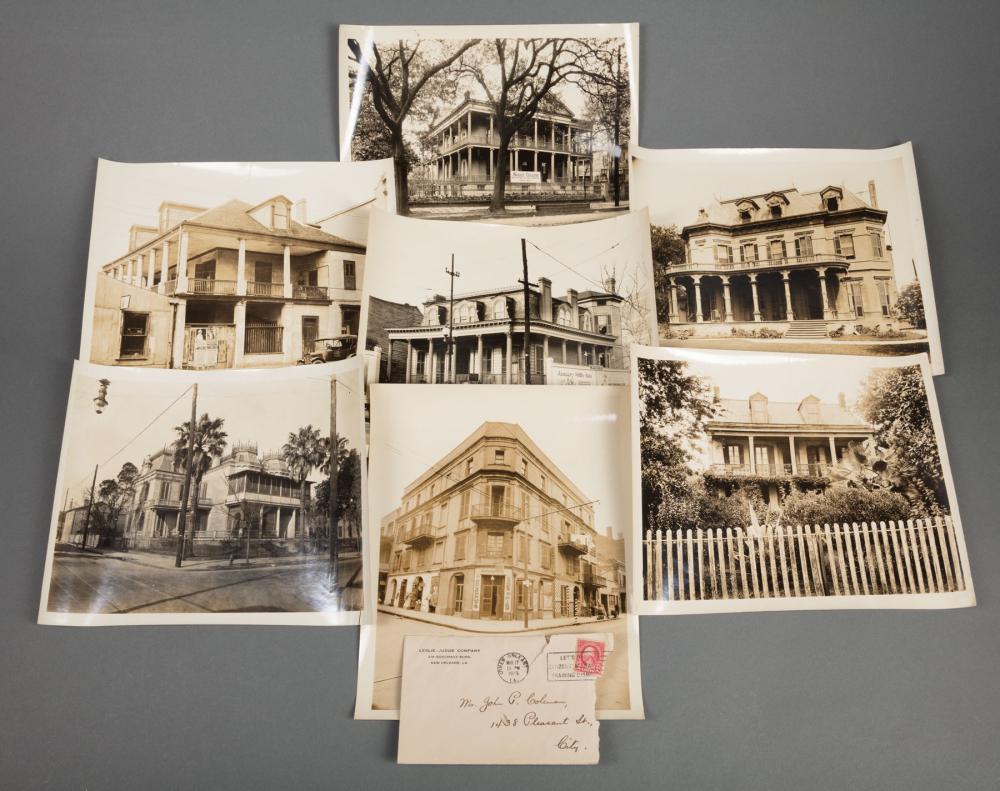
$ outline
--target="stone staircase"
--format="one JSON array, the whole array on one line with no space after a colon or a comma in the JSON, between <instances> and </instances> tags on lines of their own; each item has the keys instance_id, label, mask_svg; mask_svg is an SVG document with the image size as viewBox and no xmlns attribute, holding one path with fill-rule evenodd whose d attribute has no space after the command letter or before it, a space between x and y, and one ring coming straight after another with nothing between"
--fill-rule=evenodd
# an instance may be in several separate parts
<instances>
[{"instance_id":1,"label":"stone staircase","mask_svg":"<svg viewBox=\"0 0 1000 791\"><path fill-rule=\"evenodd\" d=\"M824 339L828 337L827 332L827 321L823 320L797 320L790 322L789 328L783 338L790 339Z\"/></svg>"}]
</instances>

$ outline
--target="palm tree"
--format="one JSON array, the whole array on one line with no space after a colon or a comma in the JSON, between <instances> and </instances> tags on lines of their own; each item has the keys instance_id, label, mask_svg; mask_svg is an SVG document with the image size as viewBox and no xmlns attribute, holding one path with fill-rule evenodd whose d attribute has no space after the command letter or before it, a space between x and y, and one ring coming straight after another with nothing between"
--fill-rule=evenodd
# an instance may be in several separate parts
<instances>
[{"instance_id":1,"label":"palm tree","mask_svg":"<svg viewBox=\"0 0 1000 791\"><path fill-rule=\"evenodd\" d=\"M328 462L329 450L329 440L321 436L319 429L313 428L311 424L290 433L287 441L282 447L282 453L285 461L300 487L300 517L303 529L299 531L300 541L300 554L305 552L305 523L307 511L307 478L314 468L320 468Z\"/></svg>"},{"instance_id":2,"label":"palm tree","mask_svg":"<svg viewBox=\"0 0 1000 791\"><path fill-rule=\"evenodd\" d=\"M188 532L191 538L189 547L193 555L193 540L197 525L200 488L204 474L210 469L214 461L222 457L227 443L227 433L223 430L224 418L212 418L205 412L198 420L195 429L192 458L193 492L191 496L192 508L191 526ZM186 461L189 434L191 421L187 421L174 428L178 435L173 444L173 453L175 469L182 467Z\"/></svg>"}]
</instances>

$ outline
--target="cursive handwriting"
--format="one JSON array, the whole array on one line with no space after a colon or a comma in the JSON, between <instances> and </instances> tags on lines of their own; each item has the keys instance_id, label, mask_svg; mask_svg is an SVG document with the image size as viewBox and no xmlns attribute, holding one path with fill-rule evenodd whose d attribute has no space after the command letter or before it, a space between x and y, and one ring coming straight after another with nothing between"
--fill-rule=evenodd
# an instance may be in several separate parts
<instances>
[{"instance_id":1,"label":"cursive handwriting","mask_svg":"<svg viewBox=\"0 0 1000 791\"><path fill-rule=\"evenodd\" d=\"M575 752L579 752L580 748L579 741L569 736L564 735L558 740L556 747L560 750L569 750Z\"/></svg>"}]
</instances>

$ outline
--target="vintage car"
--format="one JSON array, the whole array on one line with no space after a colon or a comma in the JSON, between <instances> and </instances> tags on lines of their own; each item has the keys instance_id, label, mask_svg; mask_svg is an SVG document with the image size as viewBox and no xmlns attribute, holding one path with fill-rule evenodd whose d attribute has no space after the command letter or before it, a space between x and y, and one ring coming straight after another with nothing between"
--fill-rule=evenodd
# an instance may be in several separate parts
<instances>
[{"instance_id":1,"label":"vintage car","mask_svg":"<svg viewBox=\"0 0 1000 791\"><path fill-rule=\"evenodd\" d=\"M345 334L329 338L317 338L313 344L313 350L305 354L298 360L298 364L317 364L327 362L343 360L355 354L357 343L357 336Z\"/></svg>"}]
</instances>

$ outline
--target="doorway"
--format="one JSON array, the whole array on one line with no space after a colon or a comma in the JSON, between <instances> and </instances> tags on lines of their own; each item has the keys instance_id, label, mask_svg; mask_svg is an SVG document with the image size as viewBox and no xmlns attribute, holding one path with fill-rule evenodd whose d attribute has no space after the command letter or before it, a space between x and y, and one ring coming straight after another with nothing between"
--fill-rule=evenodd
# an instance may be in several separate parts
<instances>
[{"instance_id":1,"label":"doorway","mask_svg":"<svg viewBox=\"0 0 1000 791\"><path fill-rule=\"evenodd\" d=\"M319 316L303 316L301 320L301 330L303 351L303 355L311 354L315 348L315 342L319 335Z\"/></svg>"},{"instance_id":2,"label":"doorway","mask_svg":"<svg viewBox=\"0 0 1000 791\"><path fill-rule=\"evenodd\" d=\"M482 618L502 619L503 611L504 589L505 578L500 575L483 575L481 590L480 614Z\"/></svg>"}]
</instances>

